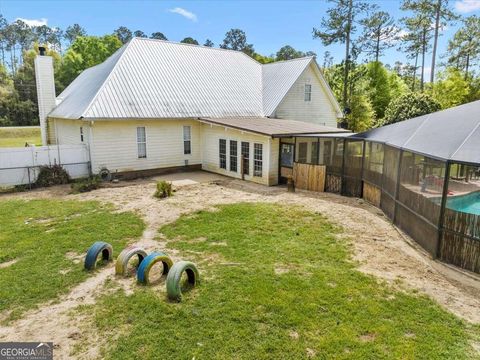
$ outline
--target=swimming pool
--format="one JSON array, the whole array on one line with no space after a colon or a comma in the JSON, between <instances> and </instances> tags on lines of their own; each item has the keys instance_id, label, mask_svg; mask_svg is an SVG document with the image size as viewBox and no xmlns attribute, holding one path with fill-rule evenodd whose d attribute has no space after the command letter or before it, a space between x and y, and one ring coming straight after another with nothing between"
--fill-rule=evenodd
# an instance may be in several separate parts
<instances>
[{"instance_id":1,"label":"swimming pool","mask_svg":"<svg viewBox=\"0 0 480 360\"><path fill-rule=\"evenodd\" d=\"M457 196L448 198L446 206L451 209L456 211L474 214L480 215L480 190L466 195Z\"/></svg>"}]
</instances>

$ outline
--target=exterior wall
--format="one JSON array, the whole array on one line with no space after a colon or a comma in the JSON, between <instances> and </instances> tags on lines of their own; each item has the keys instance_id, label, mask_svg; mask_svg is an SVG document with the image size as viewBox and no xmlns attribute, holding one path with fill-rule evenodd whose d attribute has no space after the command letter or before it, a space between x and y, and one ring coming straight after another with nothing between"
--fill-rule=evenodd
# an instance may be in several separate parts
<instances>
[{"instance_id":1,"label":"exterior wall","mask_svg":"<svg viewBox=\"0 0 480 360\"><path fill-rule=\"evenodd\" d=\"M203 158L202 169L224 175L236 178L241 178L240 165L241 141L250 142L249 175L245 175L245 180L251 181L267 185L276 185L278 178L278 139L271 139L270 137L244 132L239 130L206 124L202 124L203 152ZM253 176L254 152L254 143L258 143L263 145L263 158L262 177ZM230 145L229 140L236 140L238 143L238 166L236 172L230 171L230 155L229 157ZM219 139L227 140L226 155L226 169L221 169L219 165Z\"/></svg>"},{"instance_id":2,"label":"exterior wall","mask_svg":"<svg viewBox=\"0 0 480 360\"><path fill-rule=\"evenodd\" d=\"M337 115L335 109L328 96L320 80L312 68L315 65L310 65L298 79L289 91L276 110L274 114L275 117L314 123L333 127L337 127ZM311 101L304 101L305 89L305 84L310 84L312 87Z\"/></svg>"},{"instance_id":3,"label":"exterior wall","mask_svg":"<svg viewBox=\"0 0 480 360\"><path fill-rule=\"evenodd\" d=\"M104 121L96 120L92 126L91 152L92 156L92 171L95 173L105 166L111 171L125 172L150 169L185 166L188 159L188 165L201 165L201 148L200 125L196 120L172 120ZM137 127L145 127L146 137L146 158L138 158L137 135ZM191 154L184 155L183 129L185 125L191 126Z\"/></svg>"}]
</instances>

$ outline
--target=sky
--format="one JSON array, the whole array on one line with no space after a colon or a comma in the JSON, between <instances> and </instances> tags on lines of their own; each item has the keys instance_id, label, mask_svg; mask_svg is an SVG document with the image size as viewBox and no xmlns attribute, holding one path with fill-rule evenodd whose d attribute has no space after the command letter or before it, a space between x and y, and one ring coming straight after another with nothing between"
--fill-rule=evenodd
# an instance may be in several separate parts
<instances>
[{"instance_id":1,"label":"sky","mask_svg":"<svg viewBox=\"0 0 480 360\"><path fill-rule=\"evenodd\" d=\"M164 33L169 40L178 41L190 36L198 40L201 45L208 37L218 46L222 41L227 31L232 28L240 28L246 32L248 42L254 45L255 51L263 55L275 54L281 46L288 44L299 50L316 52L320 64L325 51L329 51L337 62L342 60L344 49L343 45L323 46L320 40L312 38L312 28L320 26L321 19L326 15L326 11L331 4L325 1L155 1L107 1L97 0L71 1L67 0L45 1L0 0L0 12L10 21L20 18L31 24L40 25L45 23L50 26L64 29L75 22L86 28L89 35L102 35L111 33L120 26L126 26L132 30L141 30L148 34L158 31ZM480 0L450 0L451 5L459 15L465 16L476 15L480 16ZM399 10L400 0L369 0L379 5L381 9L388 12L397 19L406 14ZM439 40L439 55L445 54L448 41L461 25L457 23L444 29ZM404 55L395 48L389 50L381 60L385 63L393 65L397 60L404 61ZM430 64L430 56L426 62Z\"/></svg>"}]
</instances>

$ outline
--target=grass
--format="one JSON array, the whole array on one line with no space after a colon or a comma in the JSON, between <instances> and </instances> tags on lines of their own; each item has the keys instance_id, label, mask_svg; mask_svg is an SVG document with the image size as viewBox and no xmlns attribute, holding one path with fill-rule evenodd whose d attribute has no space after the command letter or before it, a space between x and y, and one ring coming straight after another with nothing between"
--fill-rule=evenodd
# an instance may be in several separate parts
<instances>
[{"instance_id":1,"label":"grass","mask_svg":"<svg viewBox=\"0 0 480 360\"><path fill-rule=\"evenodd\" d=\"M201 285L186 295L182 303L168 302L164 293L154 288L139 288L129 297L121 289L100 299L97 304L82 310L94 313L94 324L99 334L112 334L103 355L111 359L147 359L151 358L186 359L291 359L311 357L321 359L455 359L475 358L469 342L472 336L480 334L479 328L473 328L441 308L429 298L412 293L394 290L357 270L355 263L350 260L350 246L339 237L341 231L334 227L321 215L306 212L297 208L263 204L236 204L219 207L217 212L202 212L183 217L173 224L164 227L160 230L169 239L168 248L180 250L183 259L197 261L202 277Z\"/></svg>"},{"instance_id":2,"label":"grass","mask_svg":"<svg viewBox=\"0 0 480 360\"><path fill-rule=\"evenodd\" d=\"M91 274L83 270L83 260L87 249L94 241L101 240L112 243L115 257L130 239L140 236L144 226L142 221L131 213L113 213L111 207L95 202L61 201L48 200L16 201L0 201L0 265L11 262L10 266L0 267L0 312L10 312L9 320L20 317L24 311L30 309L43 302L56 298L87 278Z\"/></svg>"},{"instance_id":3,"label":"grass","mask_svg":"<svg viewBox=\"0 0 480 360\"><path fill-rule=\"evenodd\" d=\"M0 127L0 148L5 147L24 147L26 143L32 144L40 146L41 142L40 128L33 126L31 127Z\"/></svg>"}]
</instances>

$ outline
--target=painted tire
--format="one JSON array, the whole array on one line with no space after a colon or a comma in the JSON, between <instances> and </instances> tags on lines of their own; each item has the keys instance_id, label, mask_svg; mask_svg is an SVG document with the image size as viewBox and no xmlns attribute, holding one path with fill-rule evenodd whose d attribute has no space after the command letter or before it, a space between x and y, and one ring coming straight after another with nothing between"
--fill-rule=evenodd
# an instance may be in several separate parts
<instances>
[{"instance_id":1,"label":"painted tire","mask_svg":"<svg viewBox=\"0 0 480 360\"><path fill-rule=\"evenodd\" d=\"M139 267L143 260L147 257L147 253L141 248L137 246L131 246L126 248L121 252L117 258L115 267L115 271L117 275L125 276L126 274L128 263L133 256L137 255L139 262L137 268Z\"/></svg>"},{"instance_id":2,"label":"painted tire","mask_svg":"<svg viewBox=\"0 0 480 360\"><path fill-rule=\"evenodd\" d=\"M169 272L166 281L167 292L168 298L172 300L181 301L182 297L181 286L180 282L183 273L186 272L188 277L188 281L192 286L192 287L196 286L199 281L199 273L197 268L195 264L191 262L185 261L180 261L175 263Z\"/></svg>"},{"instance_id":3,"label":"painted tire","mask_svg":"<svg viewBox=\"0 0 480 360\"><path fill-rule=\"evenodd\" d=\"M149 274L151 269L153 265L159 262L162 262L164 267L163 270L163 275L167 274L172 267L173 266L173 262L169 256L162 252L154 252L144 258L137 270L137 279L139 283L147 285L149 284Z\"/></svg>"},{"instance_id":4,"label":"painted tire","mask_svg":"<svg viewBox=\"0 0 480 360\"><path fill-rule=\"evenodd\" d=\"M114 260L112 256L113 250L112 246L108 243L99 241L93 244L88 250L85 259L84 267L88 270L92 270L95 269L98 255L101 253L102 255L102 259L108 261Z\"/></svg>"}]
</instances>

